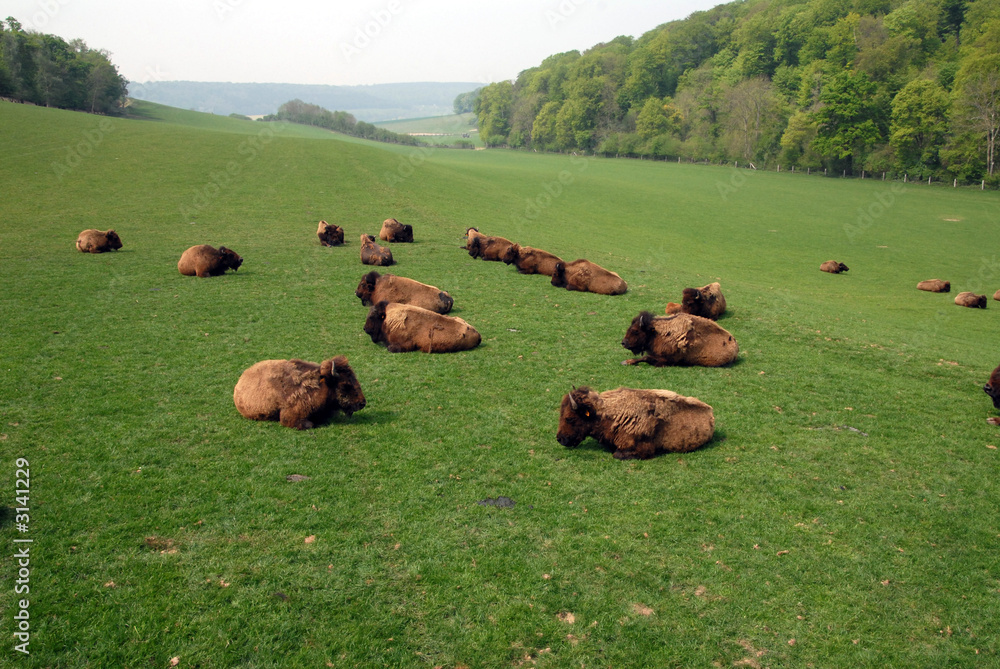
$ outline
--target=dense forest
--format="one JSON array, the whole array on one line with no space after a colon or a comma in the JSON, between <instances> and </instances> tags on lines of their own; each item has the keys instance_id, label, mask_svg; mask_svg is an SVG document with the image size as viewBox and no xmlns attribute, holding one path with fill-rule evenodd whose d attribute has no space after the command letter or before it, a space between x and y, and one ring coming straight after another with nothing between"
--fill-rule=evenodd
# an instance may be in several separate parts
<instances>
[{"instance_id":1,"label":"dense forest","mask_svg":"<svg viewBox=\"0 0 1000 669\"><path fill-rule=\"evenodd\" d=\"M0 97L47 106L87 111L93 113L114 113L122 109L125 103L128 82L119 73L107 51L90 49L82 40L76 39L68 43L58 36L25 31L15 18L9 17L4 21L0 21Z\"/></svg>"},{"instance_id":2,"label":"dense forest","mask_svg":"<svg viewBox=\"0 0 1000 669\"><path fill-rule=\"evenodd\" d=\"M418 140L408 135L396 133L363 121L357 121L353 115L344 111L330 111L317 105L306 103L297 99L282 104L277 113L263 117L261 121L284 121L315 126L361 138L377 141L415 146L419 144Z\"/></svg>"},{"instance_id":3,"label":"dense forest","mask_svg":"<svg viewBox=\"0 0 1000 669\"><path fill-rule=\"evenodd\" d=\"M485 86L475 103L481 135L487 145L624 156L736 162L851 173L884 172L998 184L994 155L1000 127L1000 0L741 0L662 25L637 39L621 36L583 52L555 54L511 80Z\"/></svg>"}]
</instances>

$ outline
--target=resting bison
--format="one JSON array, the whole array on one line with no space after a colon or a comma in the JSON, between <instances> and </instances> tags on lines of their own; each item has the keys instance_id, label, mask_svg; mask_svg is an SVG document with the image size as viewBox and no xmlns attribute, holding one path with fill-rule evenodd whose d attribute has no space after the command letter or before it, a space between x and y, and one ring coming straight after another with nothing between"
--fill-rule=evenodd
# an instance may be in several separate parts
<instances>
[{"instance_id":1,"label":"resting bison","mask_svg":"<svg viewBox=\"0 0 1000 669\"><path fill-rule=\"evenodd\" d=\"M984 392L991 398L996 409L1000 409L1000 366L998 366L991 374L987 383L983 388Z\"/></svg>"},{"instance_id":2,"label":"resting bison","mask_svg":"<svg viewBox=\"0 0 1000 669\"><path fill-rule=\"evenodd\" d=\"M384 343L390 352L406 352L418 350L429 353L444 353L473 349L481 343L481 336L474 328L460 318L446 316L415 306L380 301L371 307L364 326L365 333L369 335L374 343Z\"/></svg>"},{"instance_id":3,"label":"resting bison","mask_svg":"<svg viewBox=\"0 0 1000 669\"><path fill-rule=\"evenodd\" d=\"M394 263L391 250L376 243L374 236L367 234L362 234L360 238L361 244L360 254L361 262L366 265L383 266L389 266Z\"/></svg>"},{"instance_id":4,"label":"resting bison","mask_svg":"<svg viewBox=\"0 0 1000 669\"><path fill-rule=\"evenodd\" d=\"M326 246L333 246L343 244L344 240L344 231L340 226L328 224L326 221L320 221L318 226L317 233L321 245Z\"/></svg>"},{"instance_id":5,"label":"resting bison","mask_svg":"<svg viewBox=\"0 0 1000 669\"><path fill-rule=\"evenodd\" d=\"M1000 290L997 290L993 297L994 300L1000 301Z\"/></svg>"},{"instance_id":6,"label":"resting bison","mask_svg":"<svg viewBox=\"0 0 1000 669\"><path fill-rule=\"evenodd\" d=\"M356 295L366 307L383 301L414 305L441 314L447 314L453 307L453 298L447 293L433 286L407 278L390 274L382 275L375 271L371 271L362 278L356 290Z\"/></svg>"},{"instance_id":7,"label":"resting bison","mask_svg":"<svg viewBox=\"0 0 1000 669\"><path fill-rule=\"evenodd\" d=\"M190 246L182 255L178 263L178 269L181 274L187 276L209 277L223 275L229 268L236 272L244 261L239 255L226 247L221 246L217 249L209 245L203 245Z\"/></svg>"},{"instance_id":8,"label":"resting bison","mask_svg":"<svg viewBox=\"0 0 1000 669\"><path fill-rule=\"evenodd\" d=\"M87 229L80 233L76 241L76 248L80 251L86 253L102 253L116 250L122 248L122 243L120 237L114 230L102 231L94 229Z\"/></svg>"},{"instance_id":9,"label":"resting bison","mask_svg":"<svg viewBox=\"0 0 1000 669\"><path fill-rule=\"evenodd\" d=\"M623 388L597 393L586 386L573 390L562 398L557 440L564 447L576 447L588 436L594 437L602 446L612 451L616 459L647 459L659 453L692 451L707 443L714 434L714 416L712 407L696 398L685 397L668 390L646 390Z\"/></svg>"},{"instance_id":10,"label":"resting bison","mask_svg":"<svg viewBox=\"0 0 1000 669\"><path fill-rule=\"evenodd\" d=\"M502 255L501 260L508 265L513 263L521 274L540 274L550 276L554 276L556 264L563 261L557 256L543 250L512 243Z\"/></svg>"},{"instance_id":11,"label":"resting bison","mask_svg":"<svg viewBox=\"0 0 1000 669\"><path fill-rule=\"evenodd\" d=\"M930 292L941 293L945 293L950 292L950 282L937 279L920 281L917 285L917 289Z\"/></svg>"},{"instance_id":12,"label":"resting bison","mask_svg":"<svg viewBox=\"0 0 1000 669\"><path fill-rule=\"evenodd\" d=\"M626 360L622 364L633 365L645 362L655 366L684 365L714 367L725 366L736 360L739 351L738 344L729 332L713 321L699 316L681 313L658 317L647 311L643 311L633 319L622 341L622 346L635 354L648 353L645 357Z\"/></svg>"},{"instance_id":13,"label":"resting bison","mask_svg":"<svg viewBox=\"0 0 1000 669\"><path fill-rule=\"evenodd\" d=\"M583 291L607 295L617 295L624 294L627 290L627 284L619 275L604 268L588 260L579 259L570 263L557 262L551 281L552 286L565 288L572 291Z\"/></svg>"},{"instance_id":14,"label":"resting bison","mask_svg":"<svg viewBox=\"0 0 1000 669\"><path fill-rule=\"evenodd\" d=\"M843 263L831 260L822 263L820 269L825 272L836 274L849 271L849 268Z\"/></svg>"},{"instance_id":15,"label":"resting bison","mask_svg":"<svg viewBox=\"0 0 1000 669\"><path fill-rule=\"evenodd\" d=\"M666 304L666 314L685 313L700 316L716 321L726 310L726 301L718 281L700 288L684 288L682 295L682 304L671 303Z\"/></svg>"},{"instance_id":16,"label":"resting bison","mask_svg":"<svg viewBox=\"0 0 1000 669\"><path fill-rule=\"evenodd\" d=\"M980 295L967 291L965 292L961 292L956 296L955 301L957 305L965 307L987 309L987 299L986 295Z\"/></svg>"},{"instance_id":17,"label":"resting bison","mask_svg":"<svg viewBox=\"0 0 1000 669\"><path fill-rule=\"evenodd\" d=\"M339 409L349 416L365 407L366 401L359 383L345 356L341 355L317 364L297 359L287 360L263 360L244 371L234 389L234 403L244 417L255 420L279 420L282 426L308 430L317 422Z\"/></svg>"},{"instance_id":18,"label":"resting bison","mask_svg":"<svg viewBox=\"0 0 1000 669\"><path fill-rule=\"evenodd\" d=\"M412 226L408 224L402 224L394 218L384 220L379 235L380 240L388 242L409 243L413 243L413 233Z\"/></svg>"},{"instance_id":19,"label":"resting bison","mask_svg":"<svg viewBox=\"0 0 1000 669\"><path fill-rule=\"evenodd\" d=\"M506 238L483 235L475 228L469 228L466 233L468 241L466 247L471 257L476 258L481 258L487 261L500 261L512 243Z\"/></svg>"}]
</instances>

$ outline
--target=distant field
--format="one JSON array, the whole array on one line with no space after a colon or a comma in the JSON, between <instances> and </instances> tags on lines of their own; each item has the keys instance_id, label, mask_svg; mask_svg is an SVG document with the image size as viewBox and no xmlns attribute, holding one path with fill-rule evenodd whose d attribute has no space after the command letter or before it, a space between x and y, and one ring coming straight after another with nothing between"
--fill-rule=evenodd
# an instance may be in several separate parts
<instances>
[{"instance_id":1,"label":"distant field","mask_svg":"<svg viewBox=\"0 0 1000 669\"><path fill-rule=\"evenodd\" d=\"M385 121L374 124L397 133L418 133L423 135L422 140L431 144L450 144L458 140L472 141L478 146L482 146L477 129L475 114L471 113L464 114L393 121ZM469 134L468 139L462 136Z\"/></svg>"},{"instance_id":2,"label":"distant field","mask_svg":"<svg viewBox=\"0 0 1000 669\"><path fill-rule=\"evenodd\" d=\"M465 151L373 144L306 127L246 122L139 103L133 119L116 119L0 102L0 181L3 185L0 336L0 517L4 661L26 667L592 667L986 667L1000 662L1000 488L996 487L1000 433L984 419L997 414L981 388L998 361L999 303L978 311L953 305L956 291L1000 289L995 239L998 193L686 165L501 151ZM714 406L716 439L698 452L619 463L590 439L571 451L555 442L560 398L574 386L668 388ZM457 354L390 354L361 331L367 311L353 293L363 273L357 238L391 216L413 225L416 243L391 245L398 264L387 270L447 289L459 315L484 336L480 348ZM232 389L243 370L261 359L298 357L315 361L345 353L367 394L367 408L305 433L243 419L233 406ZM740 360L722 369L625 367L621 338L634 315L679 300L683 287L721 281L730 309L720 322L740 342ZM473 260L460 246L469 225L573 259L586 257L620 273L630 290L619 297L567 292L502 264ZM182 250L199 243L229 246L245 258L240 271L207 280L180 276L175 267ZM117 229L125 247L112 254L84 255L73 248L80 229ZM346 246L321 248L314 235L320 218L346 228ZM915 284L931 277L953 282L948 296L918 292ZM838 277L817 270L829 258L851 267ZM14 651L15 633L30 634L30 656ZM30 471L30 491L17 482L18 457ZM515 500L513 509L480 504L501 495ZM31 547L27 578L14 553ZM13 619L20 609L30 612L25 633Z\"/></svg>"}]
</instances>

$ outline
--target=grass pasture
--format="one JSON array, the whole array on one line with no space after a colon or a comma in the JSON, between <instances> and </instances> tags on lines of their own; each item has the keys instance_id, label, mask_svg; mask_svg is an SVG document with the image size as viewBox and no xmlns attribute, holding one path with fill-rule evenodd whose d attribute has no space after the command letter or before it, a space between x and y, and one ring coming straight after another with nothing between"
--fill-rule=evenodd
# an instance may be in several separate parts
<instances>
[{"instance_id":1,"label":"grass pasture","mask_svg":"<svg viewBox=\"0 0 1000 669\"><path fill-rule=\"evenodd\" d=\"M999 308L968 310L953 305L955 291L1000 289L994 248L998 194L685 165L492 151L434 150L371 144L308 128L256 124L139 104L140 119L115 119L0 102L2 217L0 221L0 449L3 639L0 664L34 667L168 667L365 667L995 667L1000 653L999 433L984 420L995 412L981 387L998 361ZM666 388L707 401L716 411L716 438L701 451L638 462L616 462L590 439L573 451L555 442L559 399L572 386ZM483 333L482 347L452 355L389 354L361 332L366 312L353 293L359 279L358 237L391 216L414 226L416 244L392 246L396 272L449 290L458 314ZM231 390L242 371L260 359L298 357L315 361L347 354L369 401L366 409L304 433L240 418ZM659 312L685 288L720 280L731 310L719 321L740 343L740 360L724 369L625 367L621 336L640 309ZM459 248L467 226L614 269L631 285L623 297L570 293L499 263L475 261ZM245 258L240 272L202 281L176 273L180 252L195 243L226 244ZM116 228L125 247L112 254L85 255L73 248L77 232ZM13 494L17 457L30 461L30 523L19 533ZM30 594L15 594L15 539L31 537ZM13 651L14 614L22 597L30 600L30 656ZM323 249L314 236L319 218L345 227L347 245ZM950 296L914 290L926 277L952 280ZM851 272L836 277L817 270L828 258L846 262ZM500 495L515 500L513 509L478 504Z\"/></svg>"}]
</instances>

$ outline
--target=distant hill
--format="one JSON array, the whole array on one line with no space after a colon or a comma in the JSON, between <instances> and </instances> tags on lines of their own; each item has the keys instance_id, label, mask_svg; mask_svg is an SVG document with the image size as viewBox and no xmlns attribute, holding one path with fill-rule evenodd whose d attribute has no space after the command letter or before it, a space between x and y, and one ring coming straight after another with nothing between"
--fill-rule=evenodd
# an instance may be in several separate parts
<instances>
[{"instance_id":1,"label":"distant hill","mask_svg":"<svg viewBox=\"0 0 1000 669\"><path fill-rule=\"evenodd\" d=\"M483 85L475 82L434 82L383 84L358 86L302 85L298 84L163 81L142 84L133 82L129 86L129 96L175 107L223 115L237 113L250 116L275 113L280 105L296 98L332 110L347 111L358 119L369 122L453 114L453 101L459 94L471 91Z\"/></svg>"}]
</instances>

